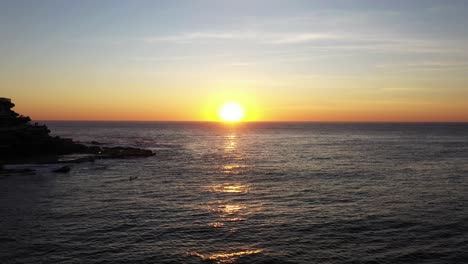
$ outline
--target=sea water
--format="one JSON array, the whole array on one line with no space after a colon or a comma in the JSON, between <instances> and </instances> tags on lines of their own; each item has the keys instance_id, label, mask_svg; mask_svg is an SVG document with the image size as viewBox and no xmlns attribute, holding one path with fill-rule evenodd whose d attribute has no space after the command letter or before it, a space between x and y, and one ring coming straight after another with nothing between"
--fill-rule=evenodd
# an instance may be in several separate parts
<instances>
[{"instance_id":1,"label":"sea water","mask_svg":"<svg viewBox=\"0 0 468 264\"><path fill-rule=\"evenodd\" d=\"M51 172L55 165L30 165L36 172L0 176L0 263L468 263L468 124L328 123L248 123L233 125L219 123L147 122L45 122L55 135L70 137L85 143L97 141L109 146L122 145L152 149L157 155L147 158L106 160L72 165L69 174L55 174Z\"/></svg>"}]
</instances>

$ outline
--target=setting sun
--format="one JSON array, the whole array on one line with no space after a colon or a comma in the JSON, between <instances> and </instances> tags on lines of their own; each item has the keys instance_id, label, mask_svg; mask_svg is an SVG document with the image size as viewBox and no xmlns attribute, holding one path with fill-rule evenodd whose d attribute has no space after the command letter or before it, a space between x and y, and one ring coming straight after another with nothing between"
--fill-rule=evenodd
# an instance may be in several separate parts
<instances>
[{"instance_id":1,"label":"setting sun","mask_svg":"<svg viewBox=\"0 0 468 264\"><path fill-rule=\"evenodd\" d=\"M245 113L244 109L239 103L232 102L223 104L219 110L219 116L223 121L230 122L236 122L241 121L244 117Z\"/></svg>"}]
</instances>

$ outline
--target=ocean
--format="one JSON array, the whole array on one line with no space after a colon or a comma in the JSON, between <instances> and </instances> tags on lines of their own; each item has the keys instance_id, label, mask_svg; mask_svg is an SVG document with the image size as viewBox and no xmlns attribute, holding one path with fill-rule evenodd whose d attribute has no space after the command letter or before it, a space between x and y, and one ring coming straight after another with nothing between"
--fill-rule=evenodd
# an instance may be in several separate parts
<instances>
[{"instance_id":1,"label":"ocean","mask_svg":"<svg viewBox=\"0 0 468 264\"><path fill-rule=\"evenodd\" d=\"M70 137L82 142L98 141L108 145L120 145L147 148L157 153L154 157L118 160L99 160L93 163L72 164L69 174L55 174L50 171L60 165L31 165L37 172L26 174L0 175L0 263L9 263L390 263L468 263L468 124L394 123L245 123L234 125L218 123L162 122L52 122L45 122L55 135Z\"/></svg>"}]
</instances>

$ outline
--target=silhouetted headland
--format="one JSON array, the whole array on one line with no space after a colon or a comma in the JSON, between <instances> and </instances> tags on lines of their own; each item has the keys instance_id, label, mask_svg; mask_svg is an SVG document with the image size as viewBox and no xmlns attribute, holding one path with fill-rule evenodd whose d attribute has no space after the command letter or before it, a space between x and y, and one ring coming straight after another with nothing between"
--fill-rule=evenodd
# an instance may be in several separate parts
<instances>
[{"instance_id":1,"label":"silhouetted headland","mask_svg":"<svg viewBox=\"0 0 468 264\"><path fill-rule=\"evenodd\" d=\"M155 154L150 150L131 147L101 147L99 142L93 141L88 145L76 142L73 139L50 135L50 131L46 125L31 124L31 119L27 116L20 115L11 109L16 105L7 98L0 98L0 166L4 164L23 163L73 163L92 162L96 159L117 159L143 157L153 156ZM59 161L60 155L66 155L68 154L89 154L84 157L66 161Z\"/></svg>"}]
</instances>

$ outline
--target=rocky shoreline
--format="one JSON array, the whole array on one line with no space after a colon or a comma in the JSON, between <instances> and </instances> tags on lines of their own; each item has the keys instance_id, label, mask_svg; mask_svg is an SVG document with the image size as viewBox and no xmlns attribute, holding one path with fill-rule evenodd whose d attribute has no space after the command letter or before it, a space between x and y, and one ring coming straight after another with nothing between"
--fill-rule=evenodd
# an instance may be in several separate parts
<instances>
[{"instance_id":1,"label":"rocky shoreline","mask_svg":"<svg viewBox=\"0 0 468 264\"><path fill-rule=\"evenodd\" d=\"M50 131L45 125L31 124L31 120L29 117L20 115L11 109L16 105L6 98L0 98L0 172L13 172L10 170L4 169L3 165L10 164L17 164L32 163L37 164L68 163L66 164L74 163L93 162L100 159L123 159L145 157L153 156L155 154L150 150L132 147L124 147L120 146L108 147L103 147L101 143L93 141L89 144L84 144L77 142L72 139L55 136L50 136ZM83 157L62 161L61 156L71 154L83 154Z\"/></svg>"}]
</instances>

